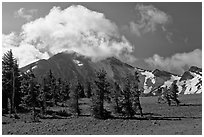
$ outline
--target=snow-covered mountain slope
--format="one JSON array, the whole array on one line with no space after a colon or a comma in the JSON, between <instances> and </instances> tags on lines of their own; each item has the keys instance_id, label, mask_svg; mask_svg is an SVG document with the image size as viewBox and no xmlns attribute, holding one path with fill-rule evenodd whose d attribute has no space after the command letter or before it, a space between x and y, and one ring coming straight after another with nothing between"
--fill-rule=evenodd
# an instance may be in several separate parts
<instances>
[{"instance_id":1,"label":"snow-covered mountain slope","mask_svg":"<svg viewBox=\"0 0 204 137\"><path fill-rule=\"evenodd\" d=\"M142 84L141 90L142 89L144 94L151 94L149 95L153 94L154 95L155 90L156 90L163 85L164 86L168 85L168 86L175 80L179 80L180 78L180 77L176 75L165 71L161 71L157 69L153 71L138 69L136 69L140 72L141 76L140 77Z\"/></svg>"},{"instance_id":2,"label":"snow-covered mountain slope","mask_svg":"<svg viewBox=\"0 0 204 137\"><path fill-rule=\"evenodd\" d=\"M176 80L178 85L178 81L179 81L181 77L180 76L176 76L172 75L170 80L165 81L163 85L161 87L165 88L165 87L169 89L171 85L173 82L174 81Z\"/></svg>"},{"instance_id":3,"label":"snow-covered mountain slope","mask_svg":"<svg viewBox=\"0 0 204 137\"><path fill-rule=\"evenodd\" d=\"M158 88L160 88L161 87L169 89L172 83L176 80L177 81L176 85L177 84L179 92L179 94L195 94L202 93L202 69L198 68L199 67L192 66L188 71L184 72L184 73L181 77L177 76L174 76L172 75L171 79L168 80L164 82L164 84Z\"/></svg>"},{"instance_id":4,"label":"snow-covered mountain slope","mask_svg":"<svg viewBox=\"0 0 204 137\"><path fill-rule=\"evenodd\" d=\"M162 88L166 88L169 89L172 83L173 83L176 79L179 92L179 94L193 94L202 93L202 69L201 69L197 67L193 66L181 76L176 75L165 71L161 71L157 69L153 71L144 70L140 69L136 69L140 72L142 81L141 80L142 84L143 93L146 94L153 95L157 95L158 93L157 94L158 89Z\"/></svg>"},{"instance_id":5,"label":"snow-covered mountain slope","mask_svg":"<svg viewBox=\"0 0 204 137\"><path fill-rule=\"evenodd\" d=\"M201 93L202 91L202 70L198 68L197 71L193 71L196 70L191 68L195 68L194 66L190 68L188 72L188 75L191 75L187 77L189 78L180 78L182 79L178 82L178 86L182 87L182 91L181 89L180 92L182 94L190 94ZM186 76L186 73L185 74Z\"/></svg>"}]
</instances>

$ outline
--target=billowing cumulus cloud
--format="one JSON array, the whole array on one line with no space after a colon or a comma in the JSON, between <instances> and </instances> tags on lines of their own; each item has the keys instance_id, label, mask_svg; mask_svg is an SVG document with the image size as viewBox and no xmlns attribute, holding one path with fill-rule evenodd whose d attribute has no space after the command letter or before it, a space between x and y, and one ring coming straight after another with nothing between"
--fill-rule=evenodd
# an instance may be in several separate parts
<instances>
[{"instance_id":1,"label":"billowing cumulus cloud","mask_svg":"<svg viewBox=\"0 0 204 137\"><path fill-rule=\"evenodd\" d=\"M157 68L168 71L180 74L184 72L185 71L185 67L196 66L203 68L202 67L202 51L199 49L195 49L194 51L186 53L179 53L175 54L170 57L165 58L160 56L156 54L152 57L145 60L145 62L149 64L151 67L156 68Z\"/></svg>"},{"instance_id":2,"label":"billowing cumulus cloud","mask_svg":"<svg viewBox=\"0 0 204 137\"><path fill-rule=\"evenodd\" d=\"M21 34L18 36L22 39L18 47L12 46L12 48L17 49L24 47L26 47L24 51L20 50L16 51L22 53L17 55L23 56L24 52L28 53L35 50L35 55L31 60L31 56L28 62L39 59L43 58L47 58L48 55L52 55L56 54L60 52L73 52L73 51L90 58L94 61L96 61L110 57L114 56L125 61L134 61L135 57L129 54L133 51L133 47L124 36L120 35L116 24L105 17L104 14L92 11L82 6L71 6L63 10L58 7L53 7L47 16L35 20L23 25ZM28 64L24 61L20 62L21 66ZM25 61L26 60L27 56L24 56ZM5 45L5 48L10 47Z\"/></svg>"},{"instance_id":3,"label":"billowing cumulus cloud","mask_svg":"<svg viewBox=\"0 0 204 137\"><path fill-rule=\"evenodd\" d=\"M33 19L33 15L37 13L38 10L37 9L25 10L24 8L20 8L19 10L14 13L15 17L18 17L23 18L28 21L32 20Z\"/></svg>"},{"instance_id":4,"label":"billowing cumulus cloud","mask_svg":"<svg viewBox=\"0 0 204 137\"><path fill-rule=\"evenodd\" d=\"M12 51L14 55L14 57L16 57L19 64L19 67L21 67L28 64L38 60L41 59L48 59L49 57L48 53L46 52L43 53L41 52L32 45L27 43L24 43L24 41L22 41L18 35L14 33L9 33L11 34L5 35L3 33L2 38L2 52L5 53L9 50L12 49Z\"/></svg>"},{"instance_id":5,"label":"billowing cumulus cloud","mask_svg":"<svg viewBox=\"0 0 204 137\"><path fill-rule=\"evenodd\" d=\"M137 4L135 8L136 12L136 13L138 16L138 20L135 22L131 21L129 25L130 31L138 36L140 36L145 33L149 32L153 32L157 30L158 26L159 27L164 31L166 31L165 27L170 21L171 17L169 15L153 6L154 5L149 5Z\"/></svg>"}]
</instances>

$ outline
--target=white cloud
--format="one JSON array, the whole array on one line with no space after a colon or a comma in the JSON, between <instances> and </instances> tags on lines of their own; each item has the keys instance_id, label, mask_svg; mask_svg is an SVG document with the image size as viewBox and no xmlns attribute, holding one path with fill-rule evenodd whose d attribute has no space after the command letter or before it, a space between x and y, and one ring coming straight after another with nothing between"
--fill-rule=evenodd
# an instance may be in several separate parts
<instances>
[{"instance_id":1,"label":"white cloud","mask_svg":"<svg viewBox=\"0 0 204 137\"><path fill-rule=\"evenodd\" d=\"M185 53L179 53L175 54L170 57L165 58L160 56L156 54L152 57L147 59L145 59L146 64L147 63L154 68L156 67L157 68L168 71L180 74L184 72L185 71L185 67L196 66L203 68L202 67L202 51L200 49L196 49L191 52Z\"/></svg>"},{"instance_id":2,"label":"white cloud","mask_svg":"<svg viewBox=\"0 0 204 137\"><path fill-rule=\"evenodd\" d=\"M16 59L17 57L18 64L19 62L19 67L22 67L33 62L38 60L39 59L45 59L49 58L49 56L47 52L42 53L32 45L23 42L18 35L12 32L13 33L11 33L7 35L2 34L2 52L3 54L12 49L13 54Z\"/></svg>"},{"instance_id":3,"label":"white cloud","mask_svg":"<svg viewBox=\"0 0 204 137\"><path fill-rule=\"evenodd\" d=\"M171 17L169 15L153 6L154 5L149 5L137 4L135 8L136 11L139 18L136 22L131 21L129 25L129 28L132 33L138 35L136 36L141 36L141 34L148 33L148 32L152 32L156 31L159 26L163 31L167 31L166 30L165 26L170 22Z\"/></svg>"},{"instance_id":4,"label":"white cloud","mask_svg":"<svg viewBox=\"0 0 204 137\"><path fill-rule=\"evenodd\" d=\"M25 41L30 42L37 42L40 40L42 44L36 47L40 50L49 50L50 53L55 54L66 50L70 51L74 51L85 56L90 57L94 60L99 60L108 57L113 56L120 57L124 53L128 53L133 51L133 46L122 36L119 33L117 25L111 21L105 18L104 14L92 11L82 6L71 6L66 9L62 10L58 7L55 7L51 9L49 14L45 18L41 18L34 21L26 24L22 27L23 29L23 34L25 38Z\"/></svg>"},{"instance_id":5,"label":"white cloud","mask_svg":"<svg viewBox=\"0 0 204 137\"><path fill-rule=\"evenodd\" d=\"M31 21L33 19L33 15L37 13L38 10L36 9L25 10L24 8L20 8L19 10L14 13L15 17L20 17L26 19L27 21Z\"/></svg>"},{"instance_id":6,"label":"white cloud","mask_svg":"<svg viewBox=\"0 0 204 137\"><path fill-rule=\"evenodd\" d=\"M6 48L13 47L17 47L19 44L21 40L20 39L14 32L11 32L11 33L7 35L3 34L2 37L2 47L8 47Z\"/></svg>"},{"instance_id":7,"label":"white cloud","mask_svg":"<svg viewBox=\"0 0 204 137\"><path fill-rule=\"evenodd\" d=\"M22 61L21 66L27 65L27 63L37 59L47 58L48 53L53 55L65 51L69 52L73 51L90 58L94 61L96 61L110 57L114 56L125 61L134 61L135 57L129 54L133 51L133 47L124 36L120 35L116 24L105 17L104 14L92 11L82 6L71 6L63 10L58 7L53 7L47 16L35 20L27 23L22 26L22 31L20 36L19 36L22 40L17 48L26 47L27 50L16 50L22 53L25 52L31 53L30 52L35 51L35 54L30 55L36 55L36 57L29 58L28 61ZM3 48L9 47L8 45ZM24 59L26 60L26 56ZM20 54L17 55L20 56Z\"/></svg>"}]
</instances>

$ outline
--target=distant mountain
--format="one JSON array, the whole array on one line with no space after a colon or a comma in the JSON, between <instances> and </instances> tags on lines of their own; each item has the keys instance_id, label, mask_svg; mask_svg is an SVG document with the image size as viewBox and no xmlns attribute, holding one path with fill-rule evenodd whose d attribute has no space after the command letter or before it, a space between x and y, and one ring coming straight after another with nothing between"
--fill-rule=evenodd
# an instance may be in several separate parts
<instances>
[{"instance_id":1,"label":"distant mountain","mask_svg":"<svg viewBox=\"0 0 204 137\"><path fill-rule=\"evenodd\" d=\"M201 93L202 91L202 69L195 66L192 66L189 70L184 73L181 78L177 83L177 84L180 88L180 93L183 94L188 94Z\"/></svg>"},{"instance_id":2,"label":"distant mountain","mask_svg":"<svg viewBox=\"0 0 204 137\"><path fill-rule=\"evenodd\" d=\"M68 81L72 80L76 75L80 81L85 82L86 80L94 78L94 72L100 69L102 69L106 70L108 79L114 81L112 80L116 80L121 81L121 77L122 79L127 73L131 73L133 74L135 68L125 63L124 63L117 59L113 57L97 62L93 62L88 58L86 58L75 53L70 54L66 53L60 53L53 56L47 60L40 60L31 64L28 65L20 69L23 72L29 71L29 69L32 69L38 80L40 82L45 75L51 70L56 78L61 78L64 80Z\"/></svg>"},{"instance_id":3,"label":"distant mountain","mask_svg":"<svg viewBox=\"0 0 204 137\"><path fill-rule=\"evenodd\" d=\"M69 53L60 53L53 56L47 60L40 60L24 67L20 69L22 72L26 72L32 69L37 78L40 83L43 77L51 70L56 78L62 78L63 80L70 81L76 76L80 79L80 81L84 82L89 79L93 79L95 75L94 76L94 72L100 69L106 70L109 81L118 81L120 84L127 73L133 74L136 69L139 73L140 79L139 88L145 91L142 93L145 95L157 95L157 90L161 87L165 87L169 88L171 84L174 80L177 80L177 86L178 84L180 94L188 94L201 93L202 81L202 69L197 67L193 66L181 76L164 71L159 70L157 69L153 71L146 70L141 68L136 68L117 59L113 57L109 58L97 62L93 62L89 59L76 53L67 54Z\"/></svg>"},{"instance_id":4,"label":"distant mountain","mask_svg":"<svg viewBox=\"0 0 204 137\"><path fill-rule=\"evenodd\" d=\"M171 79L170 79L164 82L164 84L157 88L163 87L166 88L170 88L170 87L174 80L178 81L177 82L178 90L179 90L179 94L193 94L202 93L202 69L195 66L192 66L188 71L184 72L182 76L173 76L172 74ZM155 93L156 95L156 90Z\"/></svg>"},{"instance_id":5,"label":"distant mountain","mask_svg":"<svg viewBox=\"0 0 204 137\"><path fill-rule=\"evenodd\" d=\"M153 71L143 70L139 70L141 74L141 78L142 80L144 79L143 85L144 93L150 95L154 95L158 94L155 92L161 87L168 83L169 85L169 87L174 80L179 80L180 78L181 77L175 74L173 74L169 72L163 71L157 69Z\"/></svg>"}]
</instances>

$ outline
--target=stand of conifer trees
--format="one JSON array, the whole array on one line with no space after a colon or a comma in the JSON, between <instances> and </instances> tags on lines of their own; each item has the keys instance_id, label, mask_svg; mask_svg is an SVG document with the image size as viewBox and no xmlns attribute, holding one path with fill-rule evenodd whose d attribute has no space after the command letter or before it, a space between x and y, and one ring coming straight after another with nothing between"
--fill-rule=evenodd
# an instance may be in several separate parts
<instances>
[{"instance_id":1,"label":"stand of conifer trees","mask_svg":"<svg viewBox=\"0 0 204 137\"><path fill-rule=\"evenodd\" d=\"M105 102L113 104L114 108L114 113L124 116L133 117L139 109L141 117L142 115L142 109L139 98L140 97L139 82L139 77L137 71L133 74L127 74L122 81L118 81L112 82L108 80L106 71L102 69L96 72L95 79L89 79L85 82L81 81L75 75L75 79L71 82L64 81L60 78L56 78L51 70L48 71L48 73L41 77L41 83L38 83L39 80L37 79L31 69L24 73L19 73L17 61L13 56L12 51L8 51L3 57L2 66L3 73L2 78L2 86L3 84L2 94L3 98L2 103L3 110L7 113L9 109L8 106L8 99L10 99L10 114L18 112L16 111L16 107L18 111L19 106L29 109L33 111L33 118L36 122L37 113L36 108L40 108L42 116L47 114L47 107L58 106L66 106L66 101L70 99L70 105L72 112L78 116L81 114L79 102L79 98L90 98L92 102L92 115L96 118L104 119L111 116L111 112L104 106Z\"/></svg>"}]
</instances>

